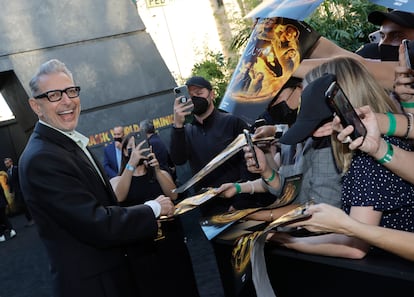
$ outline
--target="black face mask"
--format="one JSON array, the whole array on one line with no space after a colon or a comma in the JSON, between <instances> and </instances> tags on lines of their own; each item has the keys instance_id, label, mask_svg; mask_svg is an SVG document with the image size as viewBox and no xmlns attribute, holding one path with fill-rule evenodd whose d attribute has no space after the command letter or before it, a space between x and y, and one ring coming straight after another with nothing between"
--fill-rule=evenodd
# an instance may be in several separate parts
<instances>
[{"instance_id":1,"label":"black face mask","mask_svg":"<svg viewBox=\"0 0 414 297\"><path fill-rule=\"evenodd\" d=\"M123 139L121 138L114 138L114 141L121 142L122 142Z\"/></svg>"},{"instance_id":2,"label":"black face mask","mask_svg":"<svg viewBox=\"0 0 414 297\"><path fill-rule=\"evenodd\" d=\"M275 124L288 124L289 126L293 124L296 120L297 116L297 109L291 109L286 102L287 101L283 101L271 107L270 107L268 111L272 118L275 122Z\"/></svg>"},{"instance_id":3,"label":"black face mask","mask_svg":"<svg viewBox=\"0 0 414 297\"><path fill-rule=\"evenodd\" d=\"M381 44L379 47L379 49L380 57L381 61L398 61L399 59L399 46L385 45Z\"/></svg>"},{"instance_id":4,"label":"black face mask","mask_svg":"<svg viewBox=\"0 0 414 297\"><path fill-rule=\"evenodd\" d=\"M193 114L198 115L200 115L206 112L209 106L209 101L205 98L204 97L192 96L191 98L194 105Z\"/></svg>"}]
</instances>

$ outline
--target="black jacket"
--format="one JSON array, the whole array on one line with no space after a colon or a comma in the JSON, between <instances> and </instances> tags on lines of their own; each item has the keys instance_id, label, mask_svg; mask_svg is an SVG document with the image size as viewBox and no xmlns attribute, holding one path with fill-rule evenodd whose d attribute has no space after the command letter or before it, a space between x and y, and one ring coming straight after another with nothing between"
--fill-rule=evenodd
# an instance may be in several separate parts
<instances>
[{"instance_id":1,"label":"black jacket","mask_svg":"<svg viewBox=\"0 0 414 297\"><path fill-rule=\"evenodd\" d=\"M141 205L125 208L118 206L113 192L106 175L102 171L106 184L102 180L95 168L81 148L72 139L57 131L38 122L19 161L20 170L19 175L22 189L28 207L35 221L40 236L47 249L55 290L54 297L72 297L109 296L113 297L134 296L125 264L125 245L136 240L152 240L157 234L157 224L152 209L145 205Z\"/></svg>"}]
</instances>

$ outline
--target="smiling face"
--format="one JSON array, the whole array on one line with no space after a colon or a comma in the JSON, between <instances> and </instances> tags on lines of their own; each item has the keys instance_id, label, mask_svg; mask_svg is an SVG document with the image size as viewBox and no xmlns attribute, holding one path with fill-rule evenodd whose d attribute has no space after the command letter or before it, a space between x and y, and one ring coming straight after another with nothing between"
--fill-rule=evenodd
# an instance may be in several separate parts
<instances>
[{"instance_id":1,"label":"smiling face","mask_svg":"<svg viewBox=\"0 0 414 297\"><path fill-rule=\"evenodd\" d=\"M73 131L77 126L81 108L79 97L69 98L66 93L62 93L62 97L61 100L54 102L50 102L46 97L38 99L30 98L29 103L33 111L38 115L39 119L60 130L65 131ZM38 83L39 90L39 94L52 90L63 90L69 87L75 86L73 80L66 74L62 72L47 74L40 76Z\"/></svg>"}]
</instances>

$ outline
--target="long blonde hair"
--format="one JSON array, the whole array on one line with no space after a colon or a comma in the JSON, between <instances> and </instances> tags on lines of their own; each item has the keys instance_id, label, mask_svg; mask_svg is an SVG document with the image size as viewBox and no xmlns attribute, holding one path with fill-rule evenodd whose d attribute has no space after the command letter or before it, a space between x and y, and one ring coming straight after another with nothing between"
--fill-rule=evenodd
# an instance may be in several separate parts
<instances>
[{"instance_id":1,"label":"long blonde hair","mask_svg":"<svg viewBox=\"0 0 414 297\"><path fill-rule=\"evenodd\" d=\"M360 107L368 104L374 112L381 113L392 112L397 114L398 110L396 103L390 97L386 90L379 84L362 64L353 58L345 57L339 57L324 63L307 73L304 80L305 85L327 73L335 74L339 85L354 107ZM352 157L352 151L350 151L347 144L343 144L337 140L336 133L333 133L331 138L333 152L338 169L345 173L349 168Z\"/></svg>"}]
</instances>

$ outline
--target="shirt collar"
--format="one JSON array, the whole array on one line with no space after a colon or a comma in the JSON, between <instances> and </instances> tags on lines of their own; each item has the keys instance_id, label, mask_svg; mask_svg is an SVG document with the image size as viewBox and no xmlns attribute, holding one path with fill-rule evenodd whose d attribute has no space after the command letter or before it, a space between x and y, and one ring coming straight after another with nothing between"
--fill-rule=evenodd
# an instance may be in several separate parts
<instances>
[{"instance_id":1,"label":"shirt collar","mask_svg":"<svg viewBox=\"0 0 414 297\"><path fill-rule=\"evenodd\" d=\"M203 121L203 123L200 123L198 120L194 119L193 124L195 124L201 126L205 126L210 125L215 122L215 117L216 119L217 115L218 112L216 108L214 108L211 114L206 117Z\"/></svg>"},{"instance_id":2,"label":"shirt collar","mask_svg":"<svg viewBox=\"0 0 414 297\"><path fill-rule=\"evenodd\" d=\"M86 148L88 144L89 140L87 137L76 131L75 130L67 132L68 131L63 131L54 127L47 123L41 120L39 120L40 123L49 127L65 135L71 139L81 147L84 148Z\"/></svg>"}]
</instances>

